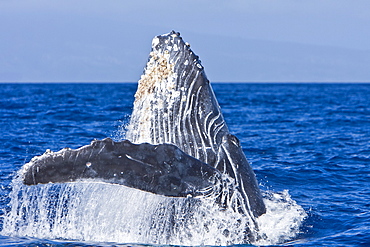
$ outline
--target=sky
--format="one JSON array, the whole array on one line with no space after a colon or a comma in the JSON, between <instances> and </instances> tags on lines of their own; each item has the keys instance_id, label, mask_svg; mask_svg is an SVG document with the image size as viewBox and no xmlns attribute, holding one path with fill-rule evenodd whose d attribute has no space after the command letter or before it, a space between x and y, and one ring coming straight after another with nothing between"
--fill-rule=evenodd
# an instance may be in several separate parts
<instances>
[{"instance_id":1,"label":"sky","mask_svg":"<svg viewBox=\"0 0 370 247\"><path fill-rule=\"evenodd\" d=\"M168 0L137 0L133 1L113 0L0 0L0 82L137 82L145 66L151 47L151 41L154 36L167 33L173 30L180 32L183 39L191 44L191 48L202 60L208 79L212 82L370 82L370 0L189 0L184 1Z\"/></svg>"}]
</instances>

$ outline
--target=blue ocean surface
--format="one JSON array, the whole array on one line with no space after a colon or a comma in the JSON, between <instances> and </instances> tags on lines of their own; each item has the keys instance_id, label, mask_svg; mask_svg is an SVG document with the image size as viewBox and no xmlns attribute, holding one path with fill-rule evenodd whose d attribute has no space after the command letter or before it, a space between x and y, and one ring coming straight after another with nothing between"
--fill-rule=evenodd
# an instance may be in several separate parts
<instances>
[{"instance_id":1,"label":"blue ocean surface","mask_svg":"<svg viewBox=\"0 0 370 247\"><path fill-rule=\"evenodd\" d=\"M370 246L370 84L289 84L213 83L212 85L231 133L239 138L244 151L254 170L261 188L265 194L284 195L280 198L290 198L298 205L303 208L306 215L299 223L299 231L292 237L281 236L282 241L270 244L288 246ZM65 147L77 148L90 143L94 139L102 139L108 136L118 141L122 138L132 110L137 84L133 83L111 84L106 83L88 84L79 84L0 84L0 134L0 246L86 246L91 245L148 246L147 243L122 243L108 240L102 242L65 238L52 239L11 234L4 227L5 220L11 209L11 192L15 186L12 181L17 171L34 156L43 154L47 149L57 151ZM271 234L279 229L269 229Z\"/></svg>"}]
</instances>

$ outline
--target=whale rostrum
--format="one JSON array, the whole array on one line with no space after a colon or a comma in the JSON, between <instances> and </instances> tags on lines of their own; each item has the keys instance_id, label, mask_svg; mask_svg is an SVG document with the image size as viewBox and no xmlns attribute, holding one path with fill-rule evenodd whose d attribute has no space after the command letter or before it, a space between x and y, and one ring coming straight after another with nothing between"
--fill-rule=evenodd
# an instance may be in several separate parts
<instances>
[{"instance_id":1,"label":"whale rostrum","mask_svg":"<svg viewBox=\"0 0 370 247\"><path fill-rule=\"evenodd\" d=\"M75 150L65 149L58 152L48 152L41 156L36 157L24 166L22 173L24 183L28 185L53 182L70 182L86 179L123 185L161 195L179 197L215 196L216 202L223 207L230 206L243 213L257 217L266 212L266 210L255 175L243 152L238 139L229 132L219 105L205 73L204 68L199 58L182 39L179 33L172 31L171 33L158 36L153 39L152 47L147 64L139 81L130 122L126 134L126 141L115 142L108 138L100 141L97 140L88 145Z\"/></svg>"}]
</instances>

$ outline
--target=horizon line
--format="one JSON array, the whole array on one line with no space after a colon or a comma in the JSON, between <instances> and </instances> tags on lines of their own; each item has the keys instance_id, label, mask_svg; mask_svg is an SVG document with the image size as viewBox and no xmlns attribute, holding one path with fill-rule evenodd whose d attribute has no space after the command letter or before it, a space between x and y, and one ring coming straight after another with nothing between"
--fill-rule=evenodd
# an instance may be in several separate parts
<instances>
[{"instance_id":1,"label":"horizon line","mask_svg":"<svg viewBox=\"0 0 370 247\"><path fill-rule=\"evenodd\" d=\"M276 84L274 83L281 84L369 84L370 82L370 81L228 81L214 81L209 83L213 84L223 83L227 83L234 84L232 83L254 84ZM0 81L0 84L55 84L78 84L76 83L85 84L105 84L103 83L112 84L132 84L139 83L136 81L14 81L16 82L8 81Z\"/></svg>"}]
</instances>

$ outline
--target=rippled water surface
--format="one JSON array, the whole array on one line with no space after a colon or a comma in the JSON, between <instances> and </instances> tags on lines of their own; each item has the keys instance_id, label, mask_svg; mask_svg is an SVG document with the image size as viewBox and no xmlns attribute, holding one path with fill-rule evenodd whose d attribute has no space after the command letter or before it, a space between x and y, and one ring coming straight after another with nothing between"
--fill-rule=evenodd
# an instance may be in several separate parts
<instances>
[{"instance_id":1,"label":"rippled water surface","mask_svg":"<svg viewBox=\"0 0 370 247\"><path fill-rule=\"evenodd\" d=\"M231 132L239 138L248 159L252 164L262 189L267 194L273 194L277 201L280 194L284 200L289 197L304 209L307 215L300 227L299 234L283 244L298 246L370 246L370 84L212 84ZM13 186L11 182L16 171L33 157L44 153L46 149L57 151L65 147L76 148L89 143L94 139L109 137L121 139L131 111L137 84L0 84L1 143L0 148L0 228L4 233L3 225L5 214L11 210L9 196ZM47 246L88 245L111 245L110 241L102 242L90 242L36 238L3 234L0 238L0 246L19 245ZM131 243L120 243L123 247Z\"/></svg>"}]
</instances>

